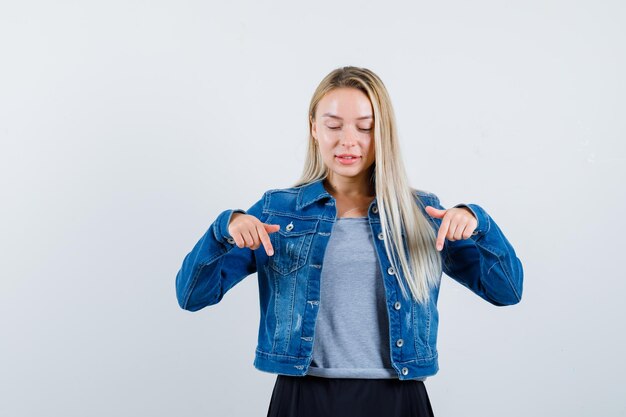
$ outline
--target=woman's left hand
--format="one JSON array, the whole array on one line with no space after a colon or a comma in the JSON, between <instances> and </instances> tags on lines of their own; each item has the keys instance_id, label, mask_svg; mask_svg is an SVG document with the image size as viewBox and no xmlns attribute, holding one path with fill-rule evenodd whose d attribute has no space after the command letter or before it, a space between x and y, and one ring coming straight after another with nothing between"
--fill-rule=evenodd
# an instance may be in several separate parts
<instances>
[{"instance_id":1,"label":"woman's left hand","mask_svg":"<svg viewBox=\"0 0 626 417\"><path fill-rule=\"evenodd\" d=\"M442 210L437 209L431 206L426 206L424 210L432 217L442 219L436 242L436 247L440 252L443 248L445 238L451 241L464 239L468 239L476 228L478 224L477 220L469 209L465 207L459 207Z\"/></svg>"}]
</instances>

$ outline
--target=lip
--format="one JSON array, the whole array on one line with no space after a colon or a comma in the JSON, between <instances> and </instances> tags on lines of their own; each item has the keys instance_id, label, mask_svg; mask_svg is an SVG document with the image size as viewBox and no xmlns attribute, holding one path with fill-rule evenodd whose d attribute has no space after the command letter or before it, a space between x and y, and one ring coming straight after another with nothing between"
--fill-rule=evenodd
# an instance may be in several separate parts
<instances>
[{"instance_id":1,"label":"lip","mask_svg":"<svg viewBox=\"0 0 626 417\"><path fill-rule=\"evenodd\" d=\"M361 156L349 154L339 154L341 155L336 155L335 158L340 164L345 165L351 165L356 163L361 160ZM348 156L354 157L350 159L344 158Z\"/></svg>"}]
</instances>

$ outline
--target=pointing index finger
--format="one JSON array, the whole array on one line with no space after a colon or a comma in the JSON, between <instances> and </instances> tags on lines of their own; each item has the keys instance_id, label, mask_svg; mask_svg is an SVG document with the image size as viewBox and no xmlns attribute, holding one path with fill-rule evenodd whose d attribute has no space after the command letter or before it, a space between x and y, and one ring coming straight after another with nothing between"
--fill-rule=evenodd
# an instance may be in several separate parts
<instances>
[{"instance_id":1,"label":"pointing index finger","mask_svg":"<svg viewBox=\"0 0 626 417\"><path fill-rule=\"evenodd\" d=\"M436 246L437 250L441 251L443 248L445 237L448 231L450 223L450 221L449 217L444 217L444 218L441 223L438 233L436 242Z\"/></svg>"},{"instance_id":2,"label":"pointing index finger","mask_svg":"<svg viewBox=\"0 0 626 417\"><path fill-rule=\"evenodd\" d=\"M258 224L260 225L257 225L257 230L261 241L265 249L268 256L272 256L274 253L272 245L270 239L269 235L262 224Z\"/></svg>"}]
</instances>

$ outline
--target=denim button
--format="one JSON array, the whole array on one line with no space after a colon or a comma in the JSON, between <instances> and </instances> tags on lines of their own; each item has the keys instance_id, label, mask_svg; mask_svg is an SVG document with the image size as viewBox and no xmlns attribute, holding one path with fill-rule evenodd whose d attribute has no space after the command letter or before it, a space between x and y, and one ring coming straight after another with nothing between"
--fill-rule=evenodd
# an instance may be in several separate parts
<instances>
[{"instance_id":1,"label":"denim button","mask_svg":"<svg viewBox=\"0 0 626 417\"><path fill-rule=\"evenodd\" d=\"M401 371L403 375L407 375L408 373L408 368L404 367Z\"/></svg>"},{"instance_id":2,"label":"denim button","mask_svg":"<svg viewBox=\"0 0 626 417\"><path fill-rule=\"evenodd\" d=\"M381 240L385 239L384 238L383 234L381 231L378 235L378 239Z\"/></svg>"},{"instance_id":3,"label":"denim button","mask_svg":"<svg viewBox=\"0 0 626 417\"><path fill-rule=\"evenodd\" d=\"M401 308L401 303L398 301L396 301L394 305L394 307L397 311L398 310Z\"/></svg>"},{"instance_id":4,"label":"denim button","mask_svg":"<svg viewBox=\"0 0 626 417\"><path fill-rule=\"evenodd\" d=\"M236 243L234 239L235 238L229 237L227 238L227 242L231 244L235 244Z\"/></svg>"},{"instance_id":5,"label":"denim button","mask_svg":"<svg viewBox=\"0 0 626 417\"><path fill-rule=\"evenodd\" d=\"M396 343L396 344L398 347L402 347L403 345L403 339L398 339Z\"/></svg>"},{"instance_id":6,"label":"denim button","mask_svg":"<svg viewBox=\"0 0 626 417\"><path fill-rule=\"evenodd\" d=\"M293 222L290 222L286 227L285 229L288 231L291 231L294 227Z\"/></svg>"},{"instance_id":7,"label":"denim button","mask_svg":"<svg viewBox=\"0 0 626 417\"><path fill-rule=\"evenodd\" d=\"M388 274L393 275L395 274L395 268L394 270L393 266L392 266L388 268L388 271L387 269Z\"/></svg>"},{"instance_id":8,"label":"denim button","mask_svg":"<svg viewBox=\"0 0 626 417\"><path fill-rule=\"evenodd\" d=\"M474 236L478 234L478 231L474 230L476 231L472 232L473 237Z\"/></svg>"},{"instance_id":9,"label":"denim button","mask_svg":"<svg viewBox=\"0 0 626 417\"><path fill-rule=\"evenodd\" d=\"M378 213L378 209L376 205L373 205L372 208L372 212L374 213Z\"/></svg>"}]
</instances>

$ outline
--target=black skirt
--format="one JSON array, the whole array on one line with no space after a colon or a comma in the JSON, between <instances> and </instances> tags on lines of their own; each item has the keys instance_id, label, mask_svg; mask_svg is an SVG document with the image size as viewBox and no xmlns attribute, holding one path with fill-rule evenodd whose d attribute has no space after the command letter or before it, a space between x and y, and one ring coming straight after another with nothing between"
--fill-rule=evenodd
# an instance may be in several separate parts
<instances>
[{"instance_id":1,"label":"black skirt","mask_svg":"<svg viewBox=\"0 0 626 417\"><path fill-rule=\"evenodd\" d=\"M278 374L270 401L267 417L421 417L432 417L433 413L424 382L416 380L401 380L396 378L380 379L330 378L309 375L301 376L290 376Z\"/></svg>"}]
</instances>

